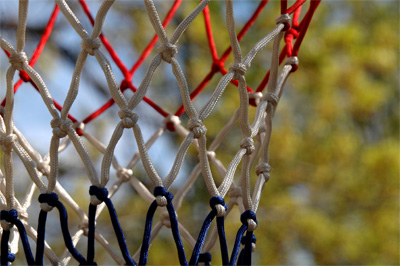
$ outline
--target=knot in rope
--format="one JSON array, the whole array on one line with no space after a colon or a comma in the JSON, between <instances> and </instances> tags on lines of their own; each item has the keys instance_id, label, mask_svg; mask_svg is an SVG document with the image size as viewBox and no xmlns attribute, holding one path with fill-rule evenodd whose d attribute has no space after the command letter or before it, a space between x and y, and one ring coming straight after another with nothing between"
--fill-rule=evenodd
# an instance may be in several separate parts
<instances>
[{"instance_id":1,"label":"knot in rope","mask_svg":"<svg viewBox=\"0 0 400 266\"><path fill-rule=\"evenodd\" d=\"M95 50L99 49L101 45L101 41L97 38L84 38L86 39L82 39L81 45L82 49L83 49L89 54L93 56L95 51Z\"/></svg>"},{"instance_id":2,"label":"knot in rope","mask_svg":"<svg viewBox=\"0 0 400 266\"><path fill-rule=\"evenodd\" d=\"M292 56L292 57L287 58L285 62L285 65L291 65L292 67L292 68L291 72L295 72L298 68L299 61L297 57L296 56Z\"/></svg>"},{"instance_id":3,"label":"knot in rope","mask_svg":"<svg viewBox=\"0 0 400 266\"><path fill-rule=\"evenodd\" d=\"M270 178L270 174L271 168L269 164L265 162L264 163L258 164L255 169L257 175L259 176L261 173L264 176L265 180L267 183Z\"/></svg>"},{"instance_id":4,"label":"knot in rope","mask_svg":"<svg viewBox=\"0 0 400 266\"><path fill-rule=\"evenodd\" d=\"M242 213L240 219L243 225L247 226L247 231L254 231L257 227L258 223L256 218L256 214L252 211L250 210L246 210L246 211Z\"/></svg>"},{"instance_id":5,"label":"knot in rope","mask_svg":"<svg viewBox=\"0 0 400 266\"><path fill-rule=\"evenodd\" d=\"M134 113L127 108L123 108L118 111L118 114L121 120L123 128L131 128L135 126L137 122L139 117L138 114Z\"/></svg>"},{"instance_id":6,"label":"knot in rope","mask_svg":"<svg viewBox=\"0 0 400 266\"><path fill-rule=\"evenodd\" d=\"M117 171L117 177L123 181L124 182L125 182L129 181L132 175L133 175L133 171L130 169L123 168L119 168Z\"/></svg>"},{"instance_id":7,"label":"knot in rope","mask_svg":"<svg viewBox=\"0 0 400 266\"><path fill-rule=\"evenodd\" d=\"M219 72L223 72L225 63L224 61L216 60L214 60L212 64L212 67L211 68L214 73Z\"/></svg>"},{"instance_id":8,"label":"knot in rope","mask_svg":"<svg viewBox=\"0 0 400 266\"><path fill-rule=\"evenodd\" d=\"M11 150L12 146L13 143L17 140L17 136L16 135L11 133L11 134L1 137L0 138L0 144L3 148L3 151L7 151Z\"/></svg>"},{"instance_id":9,"label":"knot in rope","mask_svg":"<svg viewBox=\"0 0 400 266\"><path fill-rule=\"evenodd\" d=\"M281 23L284 24L284 29L283 27L282 31L286 31L290 28L290 24L291 20L290 15L286 13L287 14L283 14L278 17L275 21L277 25Z\"/></svg>"},{"instance_id":10,"label":"knot in rope","mask_svg":"<svg viewBox=\"0 0 400 266\"><path fill-rule=\"evenodd\" d=\"M181 124L181 121L179 117L174 115L169 115L171 116L166 117L164 121L165 125L166 123L166 128L172 132L176 131L175 130L175 126Z\"/></svg>"},{"instance_id":11,"label":"knot in rope","mask_svg":"<svg viewBox=\"0 0 400 266\"><path fill-rule=\"evenodd\" d=\"M162 44L157 48L157 52L160 53L161 53L162 57L163 60L168 63L171 63L172 58L174 57L177 52L178 54L178 50L176 45L167 42Z\"/></svg>"},{"instance_id":12,"label":"knot in rope","mask_svg":"<svg viewBox=\"0 0 400 266\"><path fill-rule=\"evenodd\" d=\"M43 211L48 212L50 211L55 207L59 200L58 196L56 193L52 192L53 193L43 193L39 195L38 200L41 204L40 203L40 207Z\"/></svg>"},{"instance_id":13,"label":"knot in rope","mask_svg":"<svg viewBox=\"0 0 400 266\"><path fill-rule=\"evenodd\" d=\"M7 230L6 231L11 229L18 219L18 214L17 210L13 209L9 210L11 211L2 210L0 213L1 227L2 225L3 230Z\"/></svg>"},{"instance_id":14,"label":"knot in rope","mask_svg":"<svg viewBox=\"0 0 400 266\"><path fill-rule=\"evenodd\" d=\"M268 93L266 96L266 98L267 102L272 104L274 107L278 104L279 100L278 96L273 93Z\"/></svg>"},{"instance_id":15,"label":"knot in rope","mask_svg":"<svg viewBox=\"0 0 400 266\"><path fill-rule=\"evenodd\" d=\"M107 200L108 196L108 190L104 187L100 187L92 185L89 190L90 198L90 203L93 205L98 205Z\"/></svg>"},{"instance_id":16,"label":"knot in rope","mask_svg":"<svg viewBox=\"0 0 400 266\"><path fill-rule=\"evenodd\" d=\"M240 143L240 148L245 149L246 149L246 154L249 155L255 150L254 143L253 139L249 137L242 139Z\"/></svg>"},{"instance_id":17,"label":"knot in rope","mask_svg":"<svg viewBox=\"0 0 400 266\"><path fill-rule=\"evenodd\" d=\"M242 196L242 191L241 187L231 187L228 193L228 196L232 198L237 198Z\"/></svg>"},{"instance_id":18,"label":"knot in rope","mask_svg":"<svg viewBox=\"0 0 400 266\"><path fill-rule=\"evenodd\" d=\"M171 224L169 215L170 214L166 211L162 213L160 217L160 220L165 227L170 228L171 228Z\"/></svg>"},{"instance_id":19,"label":"knot in rope","mask_svg":"<svg viewBox=\"0 0 400 266\"><path fill-rule=\"evenodd\" d=\"M16 257L14 253L8 253L7 261L10 262L14 262Z\"/></svg>"},{"instance_id":20,"label":"knot in rope","mask_svg":"<svg viewBox=\"0 0 400 266\"><path fill-rule=\"evenodd\" d=\"M25 63L28 64L28 59L24 51L19 53L12 53L9 58L9 61L10 63L15 69L20 70L24 70L24 65Z\"/></svg>"},{"instance_id":21,"label":"knot in rope","mask_svg":"<svg viewBox=\"0 0 400 266\"><path fill-rule=\"evenodd\" d=\"M196 118L190 118L188 122L188 127L191 132L193 132L194 136L194 138L198 139L206 134L207 128L203 125L201 120Z\"/></svg>"},{"instance_id":22,"label":"knot in rope","mask_svg":"<svg viewBox=\"0 0 400 266\"><path fill-rule=\"evenodd\" d=\"M208 252L204 253L200 253L198 259L198 263L204 263L206 265L211 265L208 263L210 263L212 259L212 255Z\"/></svg>"},{"instance_id":23,"label":"knot in rope","mask_svg":"<svg viewBox=\"0 0 400 266\"><path fill-rule=\"evenodd\" d=\"M234 74L233 79L238 80L240 79L240 76L244 76L246 74L247 68L245 64L241 63L234 63L230 65L229 70L230 71L234 71Z\"/></svg>"},{"instance_id":24,"label":"knot in rope","mask_svg":"<svg viewBox=\"0 0 400 266\"><path fill-rule=\"evenodd\" d=\"M294 39L297 39L299 35L298 29L297 31L295 28L290 28L290 29L286 31L284 38L285 42L290 42Z\"/></svg>"},{"instance_id":25,"label":"knot in rope","mask_svg":"<svg viewBox=\"0 0 400 266\"><path fill-rule=\"evenodd\" d=\"M68 134L68 130L72 127L72 121L69 119L68 118L64 120L60 118L55 118L51 120L51 126L53 129L53 135L58 137L59 138L63 138Z\"/></svg>"},{"instance_id":26,"label":"knot in rope","mask_svg":"<svg viewBox=\"0 0 400 266\"><path fill-rule=\"evenodd\" d=\"M218 217L225 216L227 209L227 207L225 203L223 198L219 196L214 196L210 199L209 203L211 208L217 212L217 215Z\"/></svg>"},{"instance_id":27,"label":"knot in rope","mask_svg":"<svg viewBox=\"0 0 400 266\"><path fill-rule=\"evenodd\" d=\"M154 189L153 194L156 198L157 204L158 206L163 207L167 205L167 203L172 201L173 197L173 195L164 187L160 186L156 186Z\"/></svg>"}]
</instances>

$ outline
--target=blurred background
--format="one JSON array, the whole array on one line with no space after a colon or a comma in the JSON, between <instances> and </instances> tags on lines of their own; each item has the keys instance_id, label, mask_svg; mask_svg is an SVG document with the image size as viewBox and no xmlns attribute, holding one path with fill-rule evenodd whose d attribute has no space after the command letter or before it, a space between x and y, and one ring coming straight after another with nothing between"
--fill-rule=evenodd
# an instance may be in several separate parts
<instances>
[{"instance_id":1,"label":"blurred background","mask_svg":"<svg viewBox=\"0 0 400 266\"><path fill-rule=\"evenodd\" d=\"M256 231L257 245L254 255L254 265L399 265L399 64L400 1L322 1L312 21L299 53L299 69L290 76L274 119L270 150L271 178L265 187L257 216L260 225ZM54 31L35 67L43 78L54 98L61 104L66 95L80 48L80 38L62 15L57 18ZM117 1L107 16L103 32L125 64L132 66L154 34L141 1ZM44 155L48 152L51 135L50 117L39 95L29 83L24 83L15 95L15 124L37 151ZM203 18L201 14L182 36L177 57L183 68L191 88L195 88L209 71L212 61L208 48ZM126 184L113 199L132 254L139 247L142 238L145 216L149 204L130 186ZM84 70L79 94L71 112L80 122L110 98L105 79L95 59L89 56ZM87 191L89 184L83 167L73 148L69 147L60 156L60 169L59 180L85 211L88 203ZM205 215L209 212L208 197L203 180L199 177L178 213L180 219L194 236L198 234ZM158 70L147 95L172 114L181 104L179 90L169 65L163 63ZM51 1L31 1L28 22L26 53L32 55L54 6ZM229 85L216 110L206 122L208 139L212 139L232 115L239 102L236 86ZM149 152L158 171L164 176L168 173L182 138L168 131ZM279 12L279 1L271 1L240 44L244 53L273 28ZM165 227L150 249L149 265L179 263L173 247L171 256L172 235ZM85 129L101 141L107 143L118 121L116 105L87 125ZM224 5L221 0L209 4L214 35L219 55L228 47L229 41L224 20ZM2 0L0 4L1 35L14 45L18 6L16 1ZM269 67L271 51L271 44L256 57L245 77L249 86L255 89ZM139 122L146 140L165 119L142 102L136 111L140 114ZM226 166L235 154L241 135L238 129L229 134L221 148L217 150L217 156ZM131 132L126 131L116 150L116 155L122 165L126 165L137 148ZM258 5L260 1L234 1L237 31L243 26ZM64 251L56 215L49 216L49 242L57 254ZM167 29L169 35L184 17L197 5L198 1L184 1ZM29 176L16 159L17 196L22 199L29 184ZM238 208L226 221L228 242L230 249L240 224ZM177 189L197 162L197 153L192 148L173 189ZM109 242L116 245L116 240L111 230L108 215L104 212L96 223ZM0 100L4 98L6 90L5 72L9 65L7 56L3 52L0 56ZM207 100L221 75L217 74L194 103L198 108ZM91 29L90 23L77 1L67 1L86 29ZM150 61L148 58L133 76L133 84L138 86ZM85 142L97 168L100 169L102 155ZM156 5L162 19L173 1L157 1ZM39 208L35 200L30 209L29 222L35 227ZM112 263L109 256L97 245L96 261ZM101 1L88 1L92 14L96 13ZM213 264L220 264L218 244L213 250ZM136 176L146 176L140 162L133 170ZM114 73L119 83L124 77L114 63ZM70 228L80 222L71 211ZM77 247L83 252L86 250L84 238ZM150 181L143 177L141 181L151 188ZM17 264L26 262L20 254ZM133 93L127 89L125 96L130 97ZM233 62L230 56L225 66ZM111 182L116 180L114 170Z\"/></svg>"}]
</instances>

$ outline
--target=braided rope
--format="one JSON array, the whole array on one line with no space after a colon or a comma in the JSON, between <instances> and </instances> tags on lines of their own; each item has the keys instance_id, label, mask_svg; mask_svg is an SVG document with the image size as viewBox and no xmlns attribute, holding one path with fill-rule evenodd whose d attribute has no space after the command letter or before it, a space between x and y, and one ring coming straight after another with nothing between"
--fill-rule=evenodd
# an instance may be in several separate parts
<instances>
[{"instance_id":1,"label":"braided rope","mask_svg":"<svg viewBox=\"0 0 400 266\"><path fill-rule=\"evenodd\" d=\"M268 151L272 127L272 119L288 76L298 68L297 54L312 17L320 1L311 1L310 7L302 22L298 21L300 10L305 1L298 0L288 9L286 1L282 1L282 13L276 21L277 26L263 38L243 57L239 42L268 1L262 1L252 16L240 32L236 34L232 0L225 0L227 29L231 45L219 58L211 29L208 0L200 1L196 8L184 18L168 38L165 28L181 4L180 0L175 1L162 23L153 0L144 0L147 14L156 34L130 70L124 65L102 32L105 19L116 0L104 1L93 18L85 1L79 1L93 26L92 33L82 25L76 14L65 0L55 0L56 4L39 44L30 60L24 51L28 9L28 1L20 0L15 48L0 35L0 46L8 55L10 65L6 74L7 89L5 98L1 104L0 129L0 143L4 152L4 175L0 171L0 204L5 216L1 224L2 232L11 232L18 243L18 234L11 225L18 219L18 228L23 239L29 236L38 242L35 264L43 265L43 254L54 264L67 265L72 256L82 264L94 264L94 242L98 241L118 264L135 265L135 260L145 265L149 246L163 226L171 228L175 239L181 264L187 265L186 257L180 237L186 240L194 250L189 264L209 263L212 257L207 253L214 245L217 233L220 239L221 252L224 264L235 264L239 256L239 263L251 264L252 238L257 225L256 214L264 185L269 179L271 170ZM34 67L54 27L59 10L81 38L81 47L68 92L62 105L56 102L41 76ZM52 118L49 122L53 132L48 155L42 157L15 126L13 120L14 96L22 82L28 82L37 89ZM125 182L129 184L151 205L144 239L145 247L131 258L111 198ZM185 73L176 57L179 52L178 42L183 33L203 12L213 64L210 72L191 93ZM80 89L80 81L88 55L94 57L100 66L106 79L111 98L105 105L80 122L70 113ZM58 182L59 153L72 144L77 151L91 183L91 206L88 216L70 195ZM176 217L187 193L201 173L211 199L211 211L204 224L197 241ZM173 115L169 113L146 97L156 70L164 62L169 64L179 86L182 105ZM238 86L240 103L236 112L211 143L207 144L207 129L203 122L211 115L229 83ZM164 133L167 128L184 138L179 148L174 162L168 174L164 178L159 174L148 153L149 149ZM118 104L120 121L117 125L108 144L103 144L83 127L109 108L114 103ZM271 67L255 93L247 86L245 75L257 53L273 40ZM56 206L60 212L62 231L68 251L60 257L56 256L46 242L44 230L47 214ZM148 140L144 141L139 116L134 111L142 101L147 103L166 119ZM234 127L239 119L242 138L237 152L227 167L216 157L216 151L226 136ZM237 239L229 262L223 222L235 205L239 205L243 225L239 230ZM23 163L32 182L24 201L21 205L14 193L14 171L13 152L17 155ZM95 221L106 205L121 247L122 256L111 247L102 234L95 231ZM132 129L138 149L126 166L121 166L113 153L126 129ZM198 149L199 161L173 198L168 190L176 180L191 145ZM38 233L29 225L27 212L36 186L41 192L39 199L41 210ZM206 86L216 73L223 73L221 79L206 103L200 110L196 109L192 101ZM139 86L132 85L132 75L144 61L156 44L158 39L160 43ZM158 190L153 195L132 170L140 159L149 179ZM100 171L100 178L84 143L84 139L104 155ZM77 231L71 236L69 232L64 204L73 210L81 222ZM119 86L103 48L104 47L125 77ZM88 236L88 255L86 259L75 248L83 235ZM160 222L152 228L151 222L157 206L166 206L168 210L161 215ZM6 264L17 250L6 235L4 243L8 243L7 256L2 259ZM250 189L251 169L257 160L256 173L258 178L254 189ZM249 102L258 105L253 123L249 122ZM119 181L109 186L111 166L115 169ZM222 181L217 187L211 168L212 164L217 170ZM243 255L238 255L240 242L245 231L247 231ZM232 51L234 62L227 71L223 65ZM187 128L181 124L180 117L185 111L188 116ZM135 92L128 100L123 93L126 88ZM14 72L20 70L20 80L14 85ZM217 224L206 237L211 223L216 216ZM289 56L279 75L279 67L285 56ZM231 197L226 205L223 199L227 194ZM280 43L284 38L285 46L281 51ZM24 249L28 250L28 241L24 240ZM25 258L32 263L33 258L31 254ZM236 170L241 162L241 174ZM268 83L267 92L261 93ZM291 13L295 13L291 23ZM19 213L19 220L14 213Z\"/></svg>"}]
</instances>

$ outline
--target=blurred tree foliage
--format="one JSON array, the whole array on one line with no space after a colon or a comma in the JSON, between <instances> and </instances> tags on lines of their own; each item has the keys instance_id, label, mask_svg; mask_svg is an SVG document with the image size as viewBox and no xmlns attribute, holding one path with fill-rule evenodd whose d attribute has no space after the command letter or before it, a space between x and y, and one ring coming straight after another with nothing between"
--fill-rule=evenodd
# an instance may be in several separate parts
<instances>
[{"instance_id":1,"label":"blurred tree foliage","mask_svg":"<svg viewBox=\"0 0 400 266\"><path fill-rule=\"evenodd\" d=\"M298 71L291 75L274 119L270 151L271 179L266 185L258 213L259 227L255 232L258 241L253 263L263 265L291 264L304 265L399 265L399 90L399 1L323 1L316 13L299 54L300 65ZM182 63L191 87L195 87L209 70L212 62L205 38L204 22L200 16L182 37L178 58ZM117 2L113 10L131 18L134 24L132 34L119 35L117 29L106 33L112 43L119 42L121 38L127 38L137 52L141 51L154 33L139 1L134 9L128 7L129 2ZM133 195L127 202L116 205L131 250L136 249L141 241L145 215L148 205L131 189L125 193ZM178 213L180 221L196 236L209 209L207 195L201 176L189 194L188 201ZM237 88L230 85L221 101L219 110L206 122L208 136L212 139L238 106ZM279 7L277 1L271 1L242 43L244 51L248 51L256 41L272 29ZM168 230L163 230L150 249L149 264L176 264L178 260L173 250L172 236ZM219 54L227 47L229 38L226 32L222 5L218 2L211 2L210 7L213 29ZM171 111L179 106L178 89L170 74L170 66L165 63L157 73L159 80L170 80L173 93L168 92L155 102L165 103ZM270 46L255 59L246 77L251 87L255 88L269 64ZM228 135L229 139L217 152L217 156L227 165L237 149L240 130ZM226 224L230 249L240 224L239 212L236 208ZM193 1L184 1L179 14L168 28L173 30L197 3ZM206 91L196 101L203 102L221 75L216 75ZM166 92L164 82L155 80L152 84L154 92ZM156 4L163 16L172 2L161 1ZM97 262L108 261L108 257L98 245ZM213 250L213 264L220 264L219 249L218 244ZM109 216L101 214L98 226L108 227ZM254 1L246 3L250 14L259 3ZM105 237L117 246L111 231ZM192 149L193 162L187 164L197 163L197 157ZM179 144L181 140L171 136L171 141ZM74 195L85 195L85 188ZM237 29L245 21L239 19ZM188 255L192 250L187 245ZM140 169L134 173L140 175Z\"/></svg>"}]
</instances>

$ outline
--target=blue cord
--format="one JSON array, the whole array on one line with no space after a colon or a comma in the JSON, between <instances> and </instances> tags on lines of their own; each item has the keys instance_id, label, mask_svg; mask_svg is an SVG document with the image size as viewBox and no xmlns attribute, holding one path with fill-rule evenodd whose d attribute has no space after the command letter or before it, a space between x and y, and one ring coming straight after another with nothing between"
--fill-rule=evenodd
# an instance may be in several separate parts
<instances>
[{"instance_id":1,"label":"blue cord","mask_svg":"<svg viewBox=\"0 0 400 266\"><path fill-rule=\"evenodd\" d=\"M166 188L159 186L154 188L153 193L155 197L160 196L164 196L167 200L167 209L169 214L172 232L174 239L178 252L179 260L181 265L188 265L182 241L179 232L179 228L177 219L174 208L172 202L173 196ZM146 217L146 221L142 245L139 262L139 265L146 265L148 256L151 234L153 216L158 206L155 199L150 206Z\"/></svg>"},{"instance_id":2,"label":"blue cord","mask_svg":"<svg viewBox=\"0 0 400 266\"><path fill-rule=\"evenodd\" d=\"M9 210L11 211L4 211L6 210L1 211L1 217L0 219L8 222L15 225L18 229L23 246L25 254L25 255L28 265L34 265L35 262L31 251L26 231L23 224L22 223L18 218L18 212L14 209ZM5 255L2 259L2 264L2 265L9 265L8 264L9 255L8 248L8 243L10 232L9 230L4 230L3 232L2 243L1 253ZM4 234L6 235L5 239L3 241ZM7 263L3 264L3 263L4 260ZM4 233L7 232L9 233Z\"/></svg>"},{"instance_id":3,"label":"blue cord","mask_svg":"<svg viewBox=\"0 0 400 266\"><path fill-rule=\"evenodd\" d=\"M220 242L220 246L222 261L222 265L228 265L229 263L229 259L228 250L225 233L224 225L224 221L225 217L221 216L223 217L218 217L216 218L217 224L218 233Z\"/></svg>"},{"instance_id":4,"label":"blue cord","mask_svg":"<svg viewBox=\"0 0 400 266\"><path fill-rule=\"evenodd\" d=\"M136 264L133 260L129 253L124 235L121 227L119 223L117 214L115 209L111 201L108 197L108 191L106 188L102 188L95 186L91 186L89 190L89 194L91 195L95 195L100 201L104 201L108 209L112 223L119 245L122 255L127 265L132 265L136 266Z\"/></svg>"},{"instance_id":5,"label":"blue cord","mask_svg":"<svg viewBox=\"0 0 400 266\"><path fill-rule=\"evenodd\" d=\"M88 234L87 259L87 263L94 264L95 264L94 260L95 254L95 223L97 206L95 205L89 204L88 223Z\"/></svg>"},{"instance_id":6,"label":"blue cord","mask_svg":"<svg viewBox=\"0 0 400 266\"><path fill-rule=\"evenodd\" d=\"M244 262L245 251L245 247L240 253L238 260L238 264L241 265L242 265L246 262ZM247 234L246 237L242 237L241 244L244 245L246 244ZM256 238L253 233L251 239L251 243L256 243Z\"/></svg>"},{"instance_id":7,"label":"blue cord","mask_svg":"<svg viewBox=\"0 0 400 266\"><path fill-rule=\"evenodd\" d=\"M198 261L201 250L204 244L207 233L211 223L217 214L217 210L214 208L218 204L223 205L226 211L227 207L222 197L215 196L210 199L210 206L212 209L206 218L201 229L195 246L190 260L189 265L197 265ZM221 252L227 252L227 249L225 236L223 222L223 216L222 219L222 224L221 221L217 224L218 228L218 232L221 238L220 237Z\"/></svg>"},{"instance_id":8,"label":"blue cord","mask_svg":"<svg viewBox=\"0 0 400 266\"><path fill-rule=\"evenodd\" d=\"M198 259L198 263L201 263L199 262L206 264L204 265L209 266L211 265L210 263L212 259L212 258L211 254L207 252L208 253L202 253L200 254ZM225 265L227 264L222 264Z\"/></svg>"},{"instance_id":9,"label":"blue cord","mask_svg":"<svg viewBox=\"0 0 400 266\"><path fill-rule=\"evenodd\" d=\"M1 258L0 256L1 264L3 266L9 265L8 256L9 256L8 243L10 234L10 230L3 230L2 234L1 243L1 256L2 254ZM3 214L1 218L3 219Z\"/></svg>"}]
</instances>

